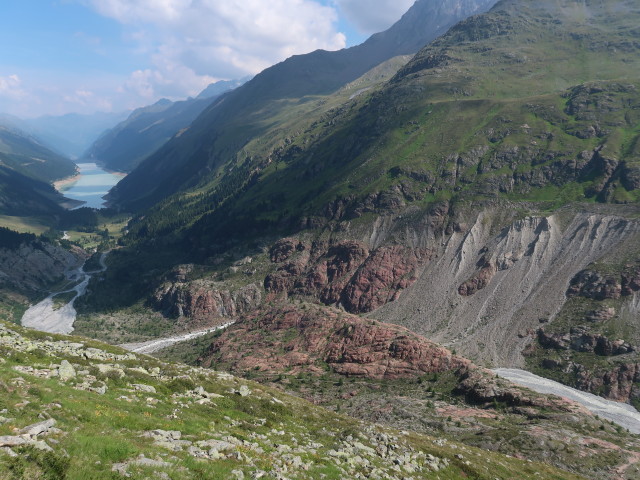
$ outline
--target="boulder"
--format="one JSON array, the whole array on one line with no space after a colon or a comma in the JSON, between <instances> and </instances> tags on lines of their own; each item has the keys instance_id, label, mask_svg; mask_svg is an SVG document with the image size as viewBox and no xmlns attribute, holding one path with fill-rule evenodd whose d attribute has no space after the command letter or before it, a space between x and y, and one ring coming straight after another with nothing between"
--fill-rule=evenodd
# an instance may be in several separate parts
<instances>
[{"instance_id":1,"label":"boulder","mask_svg":"<svg viewBox=\"0 0 640 480\"><path fill-rule=\"evenodd\" d=\"M58 375L61 381L67 381L71 379L76 377L76 370L67 360L63 360L58 368Z\"/></svg>"}]
</instances>

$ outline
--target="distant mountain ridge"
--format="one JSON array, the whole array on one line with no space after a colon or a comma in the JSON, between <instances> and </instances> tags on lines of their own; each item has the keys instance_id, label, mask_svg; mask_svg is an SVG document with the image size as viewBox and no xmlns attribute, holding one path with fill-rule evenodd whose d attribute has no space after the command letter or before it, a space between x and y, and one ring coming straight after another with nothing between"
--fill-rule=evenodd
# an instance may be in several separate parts
<instances>
[{"instance_id":1,"label":"distant mountain ridge","mask_svg":"<svg viewBox=\"0 0 640 480\"><path fill-rule=\"evenodd\" d=\"M14 169L34 178L47 182L51 182L71 176L76 172L76 165L69 159L52 151L41 143L41 141L26 133L16 129L0 126L0 155L2 155L2 162Z\"/></svg>"},{"instance_id":2,"label":"distant mountain ridge","mask_svg":"<svg viewBox=\"0 0 640 480\"><path fill-rule=\"evenodd\" d=\"M93 114L83 114L71 113L59 116L49 115L28 119L22 119L8 115L0 115L0 124L17 128L35 137L48 148L64 156L75 159L79 158L83 153L102 132L126 118L129 112L97 112Z\"/></svg>"},{"instance_id":3,"label":"distant mountain ridge","mask_svg":"<svg viewBox=\"0 0 640 480\"><path fill-rule=\"evenodd\" d=\"M151 105L137 109L130 114L128 118L103 133L82 155L83 161L94 161L112 170L127 172L131 171L142 161L165 143L174 135L186 127L218 96L243 84L248 78L244 78L239 80L221 81L211 84L196 97L181 101L173 102L167 99L162 99Z\"/></svg>"},{"instance_id":4,"label":"distant mountain ridge","mask_svg":"<svg viewBox=\"0 0 640 480\"><path fill-rule=\"evenodd\" d=\"M0 213L12 215L26 215L59 213L63 208L59 205L65 200L52 186L52 182L74 175L76 171L76 165L70 160L50 150L33 137L17 129L0 126Z\"/></svg>"}]
</instances>

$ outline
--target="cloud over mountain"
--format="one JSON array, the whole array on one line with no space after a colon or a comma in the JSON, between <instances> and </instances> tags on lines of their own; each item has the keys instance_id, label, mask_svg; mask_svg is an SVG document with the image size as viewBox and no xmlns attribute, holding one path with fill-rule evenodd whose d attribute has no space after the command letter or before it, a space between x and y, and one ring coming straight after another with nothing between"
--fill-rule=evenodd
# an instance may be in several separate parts
<instances>
[{"instance_id":1,"label":"cloud over mountain","mask_svg":"<svg viewBox=\"0 0 640 480\"><path fill-rule=\"evenodd\" d=\"M346 37L336 29L338 17L335 8L322 5L312 0L222 0L91 0L90 4L99 14L112 18L125 25L140 52L150 56L152 67L134 71L123 88L146 97L194 94L216 79L241 77L247 74L255 74L267 67L292 55L304 53L320 48L330 50L342 49L346 44Z\"/></svg>"}]
</instances>

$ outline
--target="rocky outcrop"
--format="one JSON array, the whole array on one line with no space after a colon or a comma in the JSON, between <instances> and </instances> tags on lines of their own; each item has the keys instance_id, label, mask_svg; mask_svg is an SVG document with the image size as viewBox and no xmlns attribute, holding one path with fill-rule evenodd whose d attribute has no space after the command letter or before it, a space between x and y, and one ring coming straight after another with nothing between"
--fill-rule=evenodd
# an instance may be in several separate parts
<instances>
[{"instance_id":1,"label":"rocky outcrop","mask_svg":"<svg viewBox=\"0 0 640 480\"><path fill-rule=\"evenodd\" d=\"M567 291L567 296L570 297L580 296L596 300L617 299L621 297L622 287L618 279L608 275L603 275L597 272L590 270L583 270L576 275L571 281L570 285Z\"/></svg>"},{"instance_id":2,"label":"rocky outcrop","mask_svg":"<svg viewBox=\"0 0 640 480\"><path fill-rule=\"evenodd\" d=\"M5 285L23 291L43 291L53 284L63 279L66 272L82 264L86 256L85 252L77 248L71 252L53 244L37 240L32 242L22 244L15 248L0 248L0 286Z\"/></svg>"},{"instance_id":3,"label":"rocky outcrop","mask_svg":"<svg viewBox=\"0 0 640 480\"><path fill-rule=\"evenodd\" d=\"M459 384L455 387L454 392L465 397L468 402L476 404L494 404L498 403L512 407L532 407L549 408L562 411L574 411L580 408L557 397L536 394L530 390L519 387L512 383L498 377L485 369L473 368L464 371Z\"/></svg>"},{"instance_id":4,"label":"rocky outcrop","mask_svg":"<svg viewBox=\"0 0 640 480\"><path fill-rule=\"evenodd\" d=\"M592 311L587 314L586 319L592 322L603 322L612 318L616 315L616 309L613 307L602 307Z\"/></svg>"},{"instance_id":5,"label":"rocky outcrop","mask_svg":"<svg viewBox=\"0 0 640 480\"><path fill-rule=\"evenodd\" d=\"M558 333L546 333L543 328L538 330L538 341L543 348L562 350L573 350L579 352L583 352L594 353L601 356L614 356L633 352L637 349L624 340L611 340L601 334L591 333L584 327L573 327L569 333L560 334Z\"/></svg>"},{"instance_id":6,"label":"rocky outcrop","mask_svg":"<svg viewBox=\"0 0 640 480\"><path fill-rule=\"evenodd\" d=\"M319 374L325 372L327 367L339 374L376 379L392 379L418 377L425 374L468 368L470 362L402 327L364 319L333 308L305 304L277 306L259 315L246 316L227 329L211 346L201 361L204 365L222 364L235 371L246 372L258 369L263 372L277 373L286 372L314 372Z\"/></svg>"},{"instance_id":7,"label":"rocky outcrop","mask_svg":"<svg viewBox=\"0 0 640 480\"><path fill-rule=\"evenodd\" d=\"M283 304L264 311L247 315L224 331L199 360L202 365L228 369L233 372L255 375L264 380L276 378L281 374L294 375L305 373L323 375L329 370L343 376L377 380L418 379L427 375L448 374L454 383L452 393L462 396L471 404L491 407L498 404L510 407L533 407L565 412L582 412L581 408L558 397L541 395L500 378L493 373L402 327L361 318L331 307L324 307L313 304Z\"/></svg>"},{"instance_id":8,"label":"rocky outcrop","mask_svg":"<svg viewBox=\"0 0 640 480\"><path fill-rule=\"evenodd\" d=\"M416 278L416 269L424 259L419 252L400 246L390 246L377 249L371 253L343 290L341 296L341 303L349 312L370 312L391 301L395 301L400 295L402 291L415 282Z\"/></svg>"},{"instance_id":9,"label":"rocky outcrop","mask_svg":"<svg viewBox=\"0 0 640 480\"><path fill-rule=\"evenodd\" d=\"M469 296L486 287L489 283L497 271L496 266L483 258L482 267L476 275L462 284L458 289L458 293L463 296Z\"/></svg>"},{"instance_id":10,"label":"rocky outcrop","mask_svg":"<svg viewBox=\"0 0 640 480\"><path fill-rule=\"evenodd\" d=\"M633 362L625 362L616 365L604 372L587 368L582 365L573 365L577 376L575 387L581 390L592 392L612 400L623 402L627 402L640 399L640 364Z\"/></svg>"},{"instance_id":11,"label":"rocky outcrop","mask_svg":"<svg viewBox=\"0 0 640 480\"><path fill-rule=\"evenodd\" d=\"M369 312L389 302L397 299L401 292L415 281L417 269L430 258L430 253L423 249L414 249L397 245L390 245L371 250L364 243L355 241L343 241L333 244L318 242L309 245L293 239L282 239L270 249L270 258L275 263L282 263L275 272L267 276L264 283L265 289L272 294L298 295L316 298L327 305L340 304L350 313L360 313Z\"/></svg>"},{"instance_id":12,"label":"rocky outcrop","mask_svg":"<svg viewBox=\"0 0 640 480\"><path fill-rule=\"evenodd\" d=\"M174 317L187 317L199 323L209 322L216 319L227 318L253 310L262 302L262 295L261 290L256 284L250 284L234 291L229 290L219 283L206 280L197 280L190 282L167 282L157 289L149 301L152 307Z\"/></svg>"},{"instance_id":13,"label":"rocky outcrop","mask_svg":"<svg viewBox=\"0 0 640 480\"><path fill-rule=\"evenodd\" d=\"M567 291L567 297L573 297L580 296L596 300L618 299L622 296L628 296L636 292L640 291L640 265L637 262L625 265L621 273L603 274L590 269L585 269L574 276Z\"/></svg>"},{"instance_id":14,"label":"rocky outcrop","mask_svg":"<svg viewBox=\"0 0 640 480\"><path fill-rule=\"evenodd\" d=\"M283 262L290 258L290 257L296 250L301 251L305 250L306 248L305 244L294 239L290 238L283 238L275 243L271 248L269 252L271 261L275 263Z\"/></svg>"},{"instance_id":15,"label":"rocky outcrop","mask_svg":"<svg viewBox=\"0 0 640 480\"><path fill-rule=\"evenodd\" d=\"M378 213L382 212L393 213L398 213L405 206L407 200L412 200L415 195L407 185L395 185L386 191L371 193L361 198L355 195L340 197L328 203L323 210L323 216L328 219L335 220L347 220L362 217L364 214L372 212Z\"/></svg>"},{"instance_id":16,"label":"rocky outcrop","mask_svg":"<svg viewBox=\"0 0 640 480\"><path fill-rule=\"evenodd\" d=\"M621 294L624 296L632 295L635 291L636 292L640 291L640 266L637 265L633 267L630 266L626 271L622 273L621 278Z\"/></svg>"},{"instance_id":17,"label":"rocky outcrop","mask_svg":"<svg viewBox=\"0 0 640 480\"><path fill-rule=\"evenodd\" d=\"M622 168L621 181L624 187L628 190L635 190L640 188L640 165L634 164L625 163Z\"/></svg>"}]
</instances>

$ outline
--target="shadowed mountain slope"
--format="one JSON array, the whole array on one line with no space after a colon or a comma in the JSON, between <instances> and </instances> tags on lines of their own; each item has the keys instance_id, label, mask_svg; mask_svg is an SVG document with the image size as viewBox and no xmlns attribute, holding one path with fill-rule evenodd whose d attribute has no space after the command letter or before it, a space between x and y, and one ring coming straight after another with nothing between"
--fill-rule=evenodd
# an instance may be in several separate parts
<instances>
[{"instance_id":1,"label":"shadowed mountain slope","mask_svg":"<svg viewBox=\"0 0 640 480\"><path fill-rule=\"evenodd\" d=\"M15 170L42 181L50 182L71 176L75 173L76 165L69 159L52 151L43 145L36 139L21 131L0 126L0 152L3 164Z\"/></svg>"},{"instance_id":2,"label":"shadowed mountain slope","mask_svg":"<svg viewBox=\"0 0 640 480\"><path fill-rule=\"evenodd\" d=\"M243 84L245 80L235 80L233 81L222 81L212 84L200 93L197 98L192 98L182 101L172 102L166 99L161 100L152 105L135 110L127 119L103 133L83 155L83 159L97 162L109 169L126 172L133 170L140 162L159 148L172 137L183 129L189 126L192 121L219 96Z\"/></svg>"},{"instance_id":3,"label":"shadowed mountain slope","mask_svg":"<svg viewBox=\"0 0 640 480\"><path fill-rule=\"evenodd\" d=\"M3 214L18 215L53 214L62 212L60 204L64 199L53 187L51 183L57 180L74 175L76 171L76 166L71 160L51 151L34 138L18 130L4 127L0 127L0 210Z\"/></svg>"}]
</instances>

